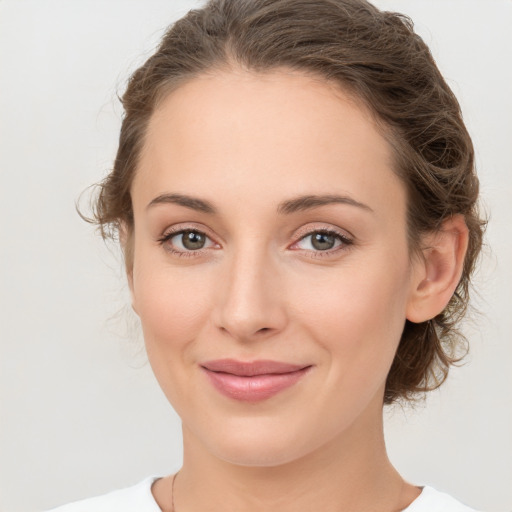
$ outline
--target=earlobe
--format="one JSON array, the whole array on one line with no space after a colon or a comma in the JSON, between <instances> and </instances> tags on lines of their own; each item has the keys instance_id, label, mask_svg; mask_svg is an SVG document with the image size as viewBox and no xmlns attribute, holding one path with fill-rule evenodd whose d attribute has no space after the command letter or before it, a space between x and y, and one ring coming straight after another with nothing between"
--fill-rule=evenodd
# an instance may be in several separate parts
<instances>
[{"instance_id":1,"label":"earlobe","mask_svg":"<svg viewBox=\"0 0 512 512\"><path fill-rule=\"evenodd\" d=\"M423 241L422 257L418 258L415 265L411 294L407 307L406 317L409 321L417 323L430 320L443 311L456 289L461 277L468 244L468 230L463 216L459 214L451 217L444 222L439 230L426 236Z\"/></svg>"}]
</instances>

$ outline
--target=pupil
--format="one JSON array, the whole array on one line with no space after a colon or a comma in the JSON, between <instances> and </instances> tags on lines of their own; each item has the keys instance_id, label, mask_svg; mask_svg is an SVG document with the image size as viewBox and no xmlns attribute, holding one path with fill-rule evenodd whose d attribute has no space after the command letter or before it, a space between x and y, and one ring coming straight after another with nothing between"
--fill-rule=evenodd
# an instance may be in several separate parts
<instances>
[{"instance_id":1,"label":"pupil","mask_svg":"<svg viewBox=\"0 0 512 512\"><path fill-rule=\"evenodd\" d=\"M202 234L192 231L185 231L182 236L182 241L185 248L193 250L200 249L204 246L205 240L204 236Z\"/></svg>"},{"instance_id":2,"label":"pupil","mask_svg":"<svg viewBox=\"0 0 512 512\"><path fill-rule=\"evenodd\" d=\"M334 246L335 242L335 237L331 235L324 233L316 233L312 238L312 245L317 249L322 250L326 250L330 249Z\"/></svg>"}]
</instances>

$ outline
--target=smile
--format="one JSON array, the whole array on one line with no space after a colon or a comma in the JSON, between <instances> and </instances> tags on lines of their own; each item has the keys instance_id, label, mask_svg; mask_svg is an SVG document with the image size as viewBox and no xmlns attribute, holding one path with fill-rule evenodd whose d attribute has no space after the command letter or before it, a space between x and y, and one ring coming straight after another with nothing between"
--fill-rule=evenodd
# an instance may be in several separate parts
<instances>
[{"instance_id":1,"label":"smile","mask_svg":"<svg viewBox=\"0 0 512 512\"><path fill-rule=\"evenodd\" d=\"M201 367L209 379L210 383L222 394L232 399L249 402L255 402L265 400L294 385L311 369L311 365L305 366L265 360L250 362L243 362L229 359L204 362Z\"/></svg>"}]
</instances>

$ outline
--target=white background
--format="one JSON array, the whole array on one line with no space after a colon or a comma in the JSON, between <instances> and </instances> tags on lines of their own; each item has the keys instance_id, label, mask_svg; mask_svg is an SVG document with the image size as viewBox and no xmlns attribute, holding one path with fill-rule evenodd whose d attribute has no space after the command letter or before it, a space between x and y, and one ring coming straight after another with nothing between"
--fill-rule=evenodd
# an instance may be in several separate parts
<instances>
[{"instance_id":1,"label":"white background","mask_svg":"<svg viewBox=\"0 0 512 512\"><path fill-rule=\"evenodd\" d=\"M132 328L120 258L115 251L109 251L75 212L75 200L88 185L101 179L109 169L115 152L121 113L115 93L123 91L126 78L151 52L165 27L199 2L159 0L0 0L0 501L0 510L9 512L37 510L135 483L150 474L168 474L181 466L180 424L151 375L136 327ZM411 15L459 99L475 143L484 203L491 217L482 272L478 276L478 314L465 327L472 347L466 366L453 371L448 383L414 411L397 409L387 414L387 437L391 458L404 476L414 483L432 485L488 512L512 510L512 235L512 2L508 0L380 0L377 5Z\"/></svg>"}]
</instances>

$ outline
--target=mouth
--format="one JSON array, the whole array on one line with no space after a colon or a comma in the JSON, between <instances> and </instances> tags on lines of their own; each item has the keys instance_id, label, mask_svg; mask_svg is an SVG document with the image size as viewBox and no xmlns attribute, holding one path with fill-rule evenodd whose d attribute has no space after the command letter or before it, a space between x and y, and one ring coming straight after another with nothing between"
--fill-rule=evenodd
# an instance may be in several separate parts
<instances>
[{"instance_id":1,"label":"mouth","mask_svg":"<svg viewBox=\"0 0 512 512\"><path fill-rule=\"evenodd\" d=\"M267 360L263 360L248 362L237 361L232 359L223 359L205 362L201 364L201 368L207 376L214 388L222 394L232 399L248 402L256 402L268 399L295 384L311 369L313 365L299 365Z\"/></svg>"}]
</instances>

